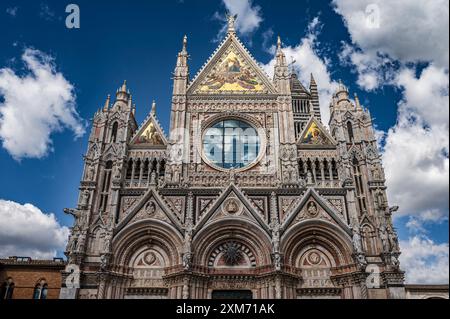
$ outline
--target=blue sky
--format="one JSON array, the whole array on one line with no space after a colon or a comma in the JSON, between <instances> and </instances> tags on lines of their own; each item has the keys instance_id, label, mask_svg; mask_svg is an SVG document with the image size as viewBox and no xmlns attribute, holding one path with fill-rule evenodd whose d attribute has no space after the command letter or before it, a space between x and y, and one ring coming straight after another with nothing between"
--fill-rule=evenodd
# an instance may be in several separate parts
<instances>
[{"instance_id":1,"label":"blue sky","mask_svg":"<svg viewBox=\"0 0 450 319\"><path fill-rule=\"evenodd\" d=\"M9 218L20 226L22 222L11 217L12 207L25 213L30 207L23 205L29 203L45 214L55 214L57 221L42 220L51 233L62 226L71 226L73 220L62 213L63 208L75 206L82 169L82 155L86 150L90 121L95 111L103 105L108 94L113 95L125 78L137 105L137 122L142 122L150 110L152 99L157 101L159 119L168 132L172 86L171 77L184 34L188 36L189 64L192 78L217 46L226 10L239 14L238 31L241 39L256 59L268 69L273 56L271 48L280 34L285 48L294 56L301 79L309 78L309 71L314 72L322 89L321 98L326 99L339 79L360 97L362 103L369 108L379 131L381 144L386 145L383 156L390 184L390 204L403 206L395 222L406 253L404 265L411 268L412 281L423 282L448 281L448 272L442 267L448 264L448 200L441 195L448 193L448 140L440 133L448 133L448 100L448 82L448 52L448 1L439 1L447 10L432 6L424 9L421 1L400 1L394 5L388 1L290 1L286 0L270 1L227 0L219 1L182 0L154 1L74 1L81 9L81 29L66 29L66 1L4 1L0 5L0 27L4 31L0 48L0 70L10 70L17 79L31 74L23 62L23 53L30 49L39 50L31 56L52 57L53 74L59 74L73 86L74 120L72 127L64 121L49 129L51 145L37 156L28 156L5 147L1 129L0 166L1 173L0 210L9 211ZM57 247L27 247L28 240L6 234L7 229L0 226L0 255L12 253L23 254L37 252L46 257L49 251L62 251ZM371 2L380 5L382 23L374 35L361 32L354 13L368 14L364 11ZM0 71L0 120L9 105L9 88L1 83L2 75ZM394 22L403 19L403 24L413 26L394 41L389 37L399 31ZM423 45L432 44L433 50L424 51L414 38L423 32L426 36ZM418 274L428 266L438 274L426 278ZM416 22L407 12L423 12ZM74 138L84 126L87 134ZM321 100L322 111L330 101ZM426 82L429 90L417 90ZM433 22L422 28L428 18ZM435 15L446 10L447 15ZM14 245L15 240L24 245ZM417 197L417 191L425 194ZM67 110L63 102L61 109Z\"/></svg>"}]
</instances>

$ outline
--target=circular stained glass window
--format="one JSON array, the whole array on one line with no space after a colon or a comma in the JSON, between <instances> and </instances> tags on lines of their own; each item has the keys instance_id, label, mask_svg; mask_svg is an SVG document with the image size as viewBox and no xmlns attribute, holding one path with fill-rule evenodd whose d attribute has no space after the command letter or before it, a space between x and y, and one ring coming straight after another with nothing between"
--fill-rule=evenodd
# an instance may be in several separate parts
<instances>
[{"instance_id":1,"label":"circular stained glass window","mask_svg":"<svg viewBox=\"0 0 450 319\"><path fill-rule=\"evenodd\" d=\"M225 169L242 169L254 163L258 157L260 150L260 138L255 128L245 122L238 120L226 120L218 122L207 130L204 135L203 146L203 151L208 161L218 167Z\"/></svg>"}]
</instances>

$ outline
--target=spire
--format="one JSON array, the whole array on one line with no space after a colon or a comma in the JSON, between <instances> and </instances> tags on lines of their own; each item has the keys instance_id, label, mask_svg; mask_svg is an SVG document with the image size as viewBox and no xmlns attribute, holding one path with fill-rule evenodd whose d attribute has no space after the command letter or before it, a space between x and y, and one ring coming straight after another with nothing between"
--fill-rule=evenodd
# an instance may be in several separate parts
<instances>
[{"instance_id":1,"label":"spire","mask_svg":"<svg viewBox=\"0 0 450 319\"><path fill-rule=\"evenodd\" d=\"M358 110L362 110L362 106L361 106L359 98L357 94L357 93L354 94L355 98L356 108Z\"/></svg>"},{"instance_id":2,"label":"spire","mask_svg":"<svg viewBox=\"0 0 450 319\"><path fill-rule=\"evenodd\" d=\"M116 96L116 100L119 101L123 101L127 104L130 97L130 93L128 89L127 88L127 81L125 80L122 85L117 91Z\"/></svg>"},{"instance_id":3,"label":"spire","mask_svg":"<svg viewBox=\"0 0 450 319\"><path fill-rule=\"evenodd\" d=\"M337 103L339 104L344 101L349 102L349 92L347 88L343 83L342 80L339 80L339 83L338 88L335 94L336 100L337 98Z\"/></svg>"},{"instance_id":4,"label":"spire","mask_svg":"<svg viewBox=\"0 0 450 319\"><path fill-rule=\"evenodd\" d=\"M277 60L276 66L280 66L287 67L286 58L286 57L283 51L282 50L282 42L280 36L278 36L277 43L277 50L276 54Z\"/></svg>"},{"instance_id":5,"label":"spire","mask_svg":"<svg viewBox=\"0 0 450 319\"><path fill-rule=\"evenodd\" d=\"M104 112L108 111L110 104L111 97L112 96L108 95L104 105L103 110Z\"/></svg>"},{"instance_id":6,"label":"spire","mask_svg":"<svg viewBox=\"0 0 450 319\"><path fill-rule=\"evenodd\" d=\"M183 44L182 51L179 52L175 69L173 74L174 78L173 94L185 94L187 87L189 79L188 55L187 48L187 41L188 39L186 34L183 38Z\"/></svg>"},{"instance_id":7,"label":"spire","mask_svg":"<svg viewBox=\"0 0 450 319\"><path fill-rule=\"evenodd\" d=\"M125 79L124 82L122 86L119 91L119 92L123 92L127 93L127 82Z\"/></svg>"},{"instance_id":8,"label":"spire","mask_svg":"<svg viewBox=\"0 0 450 319\"><path fill-rule=\"evenodd\" d=\"M227 24L228 22L227 33L230 34L234 34L236 33L235 24L238 16L236 15L227 14Z\"/></svg>"},{"instance_id":9,"label":"spire","mask_svg":"<svg viewBox=\"0 0 450 319\"><path fill-rule=\"evenodd\" d=\"M151 113L154 117L156 114L156 103L154 99L152 103Z\"/></svg>"}]
</instances>

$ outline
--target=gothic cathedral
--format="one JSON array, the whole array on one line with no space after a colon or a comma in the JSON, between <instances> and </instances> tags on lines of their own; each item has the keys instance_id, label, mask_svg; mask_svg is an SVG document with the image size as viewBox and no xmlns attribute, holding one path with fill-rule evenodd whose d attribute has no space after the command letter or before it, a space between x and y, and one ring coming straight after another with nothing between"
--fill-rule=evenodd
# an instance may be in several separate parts
<instances>
[{"instance_id":1,"label":"gothic cathedral","mask_svg":"<svg viewBox=\"0 0 450 319\"><path fill-rule=\"evenodd\" d=\"M64 210L75 217L66 253L69 260L68 269L79 269L80 284L72 298L123 299L205 299L216 298L293 299L329 298L339 299L404 298L404 275L399 266L400 245L390 216L399 208L388 206L384 174L370 113L361 106L357 97L351 100L347 88L341 83L330 104L331 119L327 128L322 124L317 85L312 75L308 90L289 67L278 39L273 80L268 77L237 37L233 17L229 17L228 32L219 47L195 77L190 79L186 36L174 72L170 131L167 136L158 120L155 102L143 125L138 126L135 117L135 105L125 82L117 92L113 102L109 96L103 108L96 112L87 152L77 208ZM67 270L62 274L65 281L72 274Z\"/></svg>"}]
</instances>

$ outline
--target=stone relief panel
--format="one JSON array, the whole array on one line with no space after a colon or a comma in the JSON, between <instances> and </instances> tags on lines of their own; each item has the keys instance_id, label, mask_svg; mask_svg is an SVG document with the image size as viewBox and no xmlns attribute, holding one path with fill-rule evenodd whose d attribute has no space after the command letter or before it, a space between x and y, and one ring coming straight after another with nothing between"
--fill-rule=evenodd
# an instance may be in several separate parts
<instances>
[{"instance_id":1,"label":"stone relief panel","mask_svg":"<svg viewBox=\"0 0 450 319\"><path fill-rule=\"evenodd\" d=\"M249 196L250 199L254 205L258 210L258 212L262 218L266 221L269 221L268 202L267 197L263 196Z\"/></svg>"},{"instance_id":2,"label":"stone relief panel","mask_svg":"<svg viewBox=\"0 0 450 319\"><path fill-rule=\"evenodd\" d=\"M155 219L165 221L170 223L170 221L165 214L154 198L150 198L138 212L132 219L130 222L130 224L140 220L151 219Z\"/></svg>"},{"instance_id":3,"label":"stone relief panel","mask_svg":"<svg viewBox=\"0 0 450 319\"><path fill-rule=\"evenodd\" d=\"M179 221L184 222L185 204L185 197L183 196L173 196L169 197L165 197L165 200L169 206L175 214Z\"/></svg>"},{"instance_id":4,"label":"stone relief panel","mask_svg":"<svg viewBox=\"0 0 450 319\"><path fill-rule=\"evenodd\" d=\"M298 197L290 196L280 196L278 201L280 218L281 224L282 222L283 224L286 219L292 212L295 208L297 203Z\"/></svg>"},{"instance_id":5,"label":"stone relief panel","mask_svg":"<svg viewBox=\"0 0 450 319\"><path fill-rule=\"evenodd\" d=\"M302 269L302 288L321 288L334 287L334 286L330 278L331 276L331 268L334 266L331 260L331 256L323 247L312 247L306 250L298 259L296 263L297 267Z\"/></svg>"},{"instance_id":6,"label":"stone relief panel","mask_svg":"<svg viewBox=\"0 0 450 319\"><path fill-rule=\"evenodd\" d=\"M311 199L310 199L302 209L295 219L296 222L300 222L309 219L318 219L325 220L327 221L335 224L335 222L331 216L324 210L322 208L315 200Z\"/></svg>"},{"instance_id":7,"label":"stone relief panel","mask_svg":"<svg viewBox=\"0 0 450 319\"><path fill-rule=\"evenodd\" d=\"M163 253L157 247L153 247L144 250L136 254L134 258L133 257L130 265L133 269L133 279L131 287L135 288L158 287L165 287L162 277L164 276L164 269L166 266L165 257Z\"/></svg>"},{"instance_id":8,"label":"stone relief panel","mask_svg":"<svg viewBox=\"0 0 450 319\"><path fill-rule=\"evenodd\" d=\"M204 213L206 213L209 207L213 204L217 197L209 196L201 196L197 197L197 203L196 208L197 206L196 213L197 211L196 217L197 215L197 222L202 216L203 218Z\"/></svg>"},{"instance_id":9,"label":"stone relief panel","mask_svg":"<svg viewBox=\"0 0 450 319\"><path fill-rule=\"evenodd\" d=\"M142 197L132 196L126 196L121 198L121 203L119 213L119 222L123 221L128 215L133 207L138 203L141 198Z\"/></svg>"},{"instance_id":10,"label":"stone relief panel","mask_svg":"<svg viewBox=\"0 0 450 319\"><path fill-rule=\"evenodd\" d=\"M346 210L344 198L339 196L333 197L329 196L331 197L326 197L326 199L329 204L334 210L337 214L344 222L348 223Z\"/></svg>"}]
</instances>

